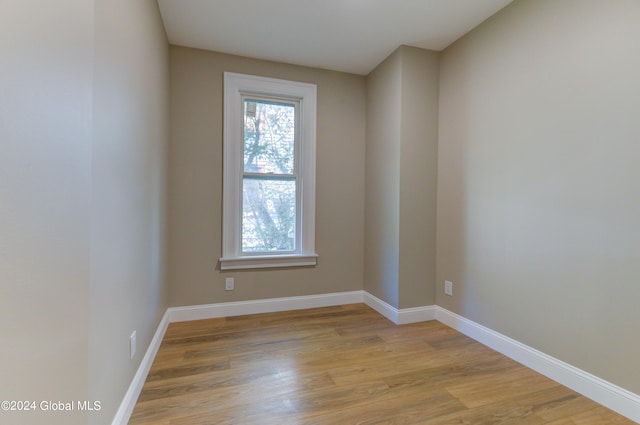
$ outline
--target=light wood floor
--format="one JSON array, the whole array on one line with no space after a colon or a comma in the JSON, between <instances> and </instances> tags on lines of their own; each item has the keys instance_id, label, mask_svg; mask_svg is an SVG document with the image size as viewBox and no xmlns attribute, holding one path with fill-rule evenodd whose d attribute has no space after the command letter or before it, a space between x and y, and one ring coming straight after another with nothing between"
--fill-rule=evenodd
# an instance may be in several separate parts
<instances>
[{"instance_id":1,"label":"light wood floor","mask_svg":"<svg viewBox=\"0 0 640 425\"><path fill-rule=\"evenodd\" d=\"M363 304L177 323L169 326L131 418L130 425L279 424L340 425L363 424L467 424L578 425L635 424L630 421L435 321L397 326Z\"/></svg>"}]
</instances>

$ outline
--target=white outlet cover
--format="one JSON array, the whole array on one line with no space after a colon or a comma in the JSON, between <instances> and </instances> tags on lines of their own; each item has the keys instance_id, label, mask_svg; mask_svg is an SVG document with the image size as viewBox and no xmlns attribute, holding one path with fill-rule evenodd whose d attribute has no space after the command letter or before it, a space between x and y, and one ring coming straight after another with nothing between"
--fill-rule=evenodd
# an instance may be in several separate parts
<instances>
[{"instance_id":1,"label":"white outlet cover","mask_svg":"<svg viewBox=\"0 0 640 425\"><path fill-rule=\"evenodd\" d=\"M445 281L445 284L444 291L446 295L452 296L453 288L453 283L449 281Z\"/></svg>"},{"instance_id":2,"label":"white outlet cover","mask_svg":"<svg viewBox=\"0 0 640 425\"><path fill-rule=\"evenodd\" d=\"M232 277L225 279L225 290L229 291L234 290L234 278Z\"/></svg>"},{"instance_id":3,"label":"white outlet cover","mask_svg":"<svg viewBox=\"0 0 640 425\"><path fill-rule=\"evenodd\" d=\"M134 332L130 335L130 358L133 359L135 355L136 351L136 331L132 331Z\"/></svg>"}]
</instances>

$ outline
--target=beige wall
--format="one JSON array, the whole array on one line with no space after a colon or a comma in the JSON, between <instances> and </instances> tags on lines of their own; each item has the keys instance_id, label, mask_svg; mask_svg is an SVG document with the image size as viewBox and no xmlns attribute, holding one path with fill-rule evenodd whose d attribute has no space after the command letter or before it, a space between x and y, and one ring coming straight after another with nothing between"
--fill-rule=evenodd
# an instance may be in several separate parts
<instances>
[{"instance_id":1,"label":"beige wall","mask_svg":"<svg viewBox=\"0 0 640 425\"><path fill-rule=\"evenodd\" d=\"M435 256L437 167L438 79L439 65L437 53L402 45L367 76L367 109L365 275L365 290L396 308L408 308L435 304Z\"/></svg>"},{"instance_id":2,"label":"beige wall","mask_svg":"<svg viewBox=\"0 0 640 425\"><path fill-rule=\"evenodd\" d=\"M93 31L93 7L91 3L74 1L47 2L26 0L17 2L0 2L0 313L0 400L71 400L87 398L88 306L91 163L91 106ZM86 414L54 415L44 413L0 412L0 422L14 424L86 424Z\"/></svg>"},{"instance_id":3,"label":"beige wall","mask_svg":"<svg viewBox=\"0 0 640 425\"><path fill-rule=\"evenodd\" d=\"M102 401L102 410L90 416L90 424L110 423L136 371L162 316L167 309L168 287L165 277L165 207L166 153L169 131L169 48L157 5L154 0L96 0L95 5L95 40L93 94L93 137L91 228L91 276L89 306L89 399ZM129 354L129 336L135 330L137 334L137 353L132 361Z\"/></svg>"},{"instance_id":4,"label":"beige wall","mask_svg":"<svg viewBox=\"0 0 640 425\"><path fill-rule=\"evenodd\" d=\"M170 305L175 306L190 305L350 291L363 289L365 102L365 78L360 76L240 57L205 51L171 46L171 138L169 154L169 255ZM318 84L316 249L319 255L318 267L301 268L219 272L218 260L221 255L222 129L223 75L227 71ZM224 291L224 277L234 277L236 290Z\"/></svg>"},{"instance_id":5,"label":"beige wall","mask_svg":"<svg viewBox=\"0 0 640 425\"><path fill-rule=\"evenodd\" d=\"M532 0L515 2L444 52L441 65L438 212L438 304L636 393L640 393L640 340L636 337L640 324L638 311L640 264L640 166L640 78L640 1ZM454 281L454 297L442 295L443 280Z\"/></svg>"},{"instance_id":6,"label":"beige wall","mask_svg":"<svg viewBox=\"0 0 640 425\"><path fill-rule=\"evenodd\" d=\"M402 99L401 82L401 52L397 50L367 75L366 156L365 271L365 290L380 299L397 308L399 301L399 262L400 176L400 155L401 103Z\"/></svg>"},{"instance_id":7,"label":"beige wall","mask_svg":"<svg viewBox=\"0 0 640 425\"><path fill-rule=\"evenodd\" d=\"M0 2L0 50L2 57L0 91L0 321L0 400L37 400L38 412L0 413L2 424L110 424L166 307L167 286L163 276L165 151L168 138L168 46L155 0L131 2L122 0L26 2ZM99 413L40 411L39 401L82 401L86 400L102 402ZM138 330L138 355L130 361L128 347L129 335L133 329Z\"/></svg>"},{"instance_id":8,"label":"beige wall","mask_svg":"<svg viewBox=\"0 0 640 425\"><path fill-rule=\"evenodd\" d=\"M402 62L401 79L401 96L400 177L399 198L400 202L399 227L400 244L399 249L399 308L408 308L435 305L436 269L437 155L438 131L438 110L439 54L435 52L403 45L399 50Z\"/></svg>"}]
</instances>

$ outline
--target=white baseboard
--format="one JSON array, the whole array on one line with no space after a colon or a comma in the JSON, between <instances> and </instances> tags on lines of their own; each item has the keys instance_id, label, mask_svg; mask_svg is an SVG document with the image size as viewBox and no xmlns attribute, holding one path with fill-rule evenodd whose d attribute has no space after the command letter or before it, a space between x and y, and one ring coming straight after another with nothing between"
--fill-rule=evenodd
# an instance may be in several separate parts
<instances>
[{"instance_id":1,"label":"white baseboard","mask_svg":"<svg viewBox=\"0 0 640 425\"><path fill-rule=\"evenodd\" d=\"M367 292L365 292L363 301L367 305L394 323L398 323L398 310L392 306L380 299L374 296Z\"/></svg>"},{"instance_id":2,"label":"white baseboard","mask_svg":"<svg viewBox=\"0 0 640 425\"><path fill-rule=\"evenodd\" d=\"M364 303L378 312L393 322L398 325L412 323L435 320L436 310L436 306L428 306L404 309L397 309L384 301L364 291Z\"/></svg>"},{"instance_id":3,"label":"white baseboard","mask_svg":"<svg viewBox=\"0 0 640 425\"><path fill-rule=\"evenodd\" d=\"M182 307L173 307L168 309L170 318L170 322L176 322L243 315L295 310L311 308L324 307L347 304L362 303L363 301L364 291L352 291L350 292L333 293L316 295L246 301L201 305Z\"/></svg>"},{"instance_id":4,"label":"white baseboard","mask_svg":"<svg viewBox=\"0 0 640 425\"><path fill-rule=\"evenodd\" d=\"M431 306L403 309L399 310L365 291L351 291L316 295L232 302L180 307L172 307L168 309L170 323L176 322L245 315L333 306L363 302L396 324L405 324L431 320L435 320L436 306Z\"/></svg>"},{"instance_id":5,"label":"white baseboard","mask_svg":"<svg viewBox=\"0 0 640 425\"><path fill-rule=\"evenodd\" d=\"M168 311L163 316L139 366L137 371L120 405L112 422L112 425L127 425L147 376L161 343L170 321Z\"/></svg>"},{"instance_id":6,"label":"white baseboard","mask_svg":"<svg viewBox=\"0 0 640 425\"><path fill-rule=\"evenodd\" d=\"M395 323L401 325L404 324L415 323L427 321L435 320L436 310L436 306L422 306L424 307L419 307L403 309L399 310L398 316L398 322Z\"/></svg>"},{"instance_id":7,"label":"white baseboard","mask_svg":"<svg viewBox=\"0 0 640 425\"><path fill-rule=\"evenodd\" d=\"M442 323L455 329L464 334L522 364L622 415L640 424L640 396L537 350L438 306L435 310L435 318Z\"/></svg>"}]
</instances>

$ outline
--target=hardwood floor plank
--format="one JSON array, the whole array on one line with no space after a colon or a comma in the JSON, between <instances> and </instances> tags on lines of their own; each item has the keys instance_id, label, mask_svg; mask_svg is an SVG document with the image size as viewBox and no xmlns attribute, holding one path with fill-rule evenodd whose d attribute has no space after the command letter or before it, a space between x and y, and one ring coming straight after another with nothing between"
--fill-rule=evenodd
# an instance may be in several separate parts
<instances>
[{"instance_id":1,"label":"hardwood floor plank","mask_svg":"<svg viewBox=\"0 0 640 425\"><path fill-rule=\"evenodd\" d=\"M495 374L467 377L464 382L457 384L447 386L446 389L453 395L470 408L503 400L526 396L528 394L546 389L550 389L561 385L527 368L518 368L516 369L506 370L499 374Z\"/></svg>"},{"instance_id":2,"label":"hardwood floor plank","mask_svg":"<svg viewBox=\"0 0 640 425\"><path fill-rule=\"evenodd\" d=\"M455 414L443 416L424 423L424 425L457 424L495 424L506 425L525 424L530 425L545 424L549 422L537 414L538 410L547 405L558 405L582 397L565 387L557 385L552 388L512 397L503 397L499 400L472 408L468 408Z\"/></svg>"},{"instance_id":3,"label":"hardwood floor plank","mask_svg":"<svg viewBox=\"0 0 640 425\"><path fill-rule=\"evenodd\" d=\"M192 375L169 378L163 380L151 381L147 381L137 401L141 402L187 394L193 394L214 389L231 388L245 384L249 384L261 378L267 378L271 379L280 373L277 365L275 361L271 360L248 364L244 367L230 368L224 371L217 371Z\"/></svg>"},{"instance_id":4,"label":"hardwood floor plank","mask_svg":"<svg viewBox=\"0 0 640 425\"><path fill-rule=\"evenodd\" d=\"M133 425L246 425L295 424L314 425L372 424L475 425L586 425L599 424L628 425L632 422L435 321L397 326L364 304L350 305L184 322L170 324L147 378L129 423Z\"/></svg>"},{"instance_id":5,"label":"hardwood floor plank","mask_svg":"<svg viewBox=\"0 0 640 425\"><path fill-rule=\"evenodd\" d=\"M572 416L572 419L576 425L593 425L600 424L623 425L634 425L636 424L632 421L619 415L612 414L611 411L601 406L594 407L595 408L579 414Z\"/></svg>"},{"instance_id":6,"label":"hardwood floor plank","mask_svg":"<svg viewBox=\"0 0 640 425\"><path fill-rule=\"evenodd\" d=\"M414 393L410 396L404 396L384 398L363 405L358 409L349 408L327 413L323 412L314 416L306 416L302 423L310 425L349 424L417 424L427 420L449 414L454 414L463 410L464 406L449 394L441 390L435 390L431 392Z\"/></svg>"}]
</instances>

